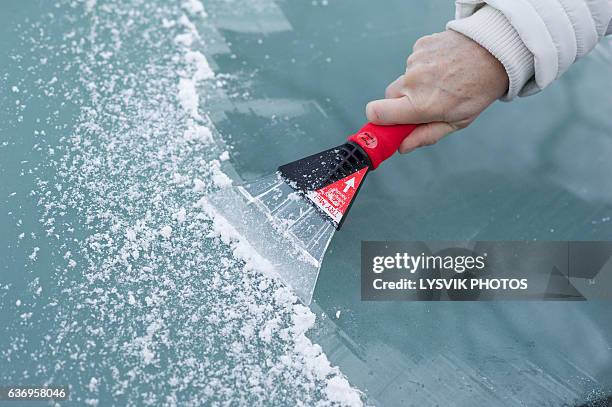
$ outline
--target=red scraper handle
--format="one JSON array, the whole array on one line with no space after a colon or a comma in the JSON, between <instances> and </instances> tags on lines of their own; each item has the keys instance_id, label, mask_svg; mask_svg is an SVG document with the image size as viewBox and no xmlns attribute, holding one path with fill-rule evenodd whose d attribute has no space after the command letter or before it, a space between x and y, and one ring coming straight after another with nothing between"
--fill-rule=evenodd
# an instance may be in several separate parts
<instances>
[{"instance_id":1,"label":"red scraper handle","mask_svg":"<svg viewBox=\"0 0 612 407\"><path fill-rule=\"evenodd\" d=\"M377 168L379 164L393 155L398 149L401 143L417 126L413 124L395 125L390 125L386 126L367 123L356 133L350 136L348 140L358 144L366 152L370 159L371 163L373 169Z\"/></svg>"}]
</instances>

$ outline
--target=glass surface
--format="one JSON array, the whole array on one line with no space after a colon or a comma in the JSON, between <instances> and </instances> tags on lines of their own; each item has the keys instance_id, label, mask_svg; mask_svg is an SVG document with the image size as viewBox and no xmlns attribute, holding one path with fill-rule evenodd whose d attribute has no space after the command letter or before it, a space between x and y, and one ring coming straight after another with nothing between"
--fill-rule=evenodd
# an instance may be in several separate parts
<instances>
[{"instance_id":1,"label":"glass surface","mask_svg":"<svg viewBox=\"0 0 612 407\"><path fill-rule=\"evenodd\" d=\"M370 401L382 405L570 405L597 398L612 391L612 309L610 303L362 303L359 298L360 240L479 239L609 240L612 236L612 121L608 112L612 111L612 45L608 38L588 57L574 65L563 78L538 95L508 103L497 102L469 127L432 146L390 160L368 176L341 231L335 235L322 267L313 299L333 327L322 328L317 340L355 385L367 392ZM254 178L271 171L276 166L340 143L365 122L364 107L369 100L383 97L385 86L402 73L413 43L422 35L442 30L455 11L449 1L397 1L277 2L291 28L255 31L242 27L228 26L222 17L218 23L233 52L213 57L221 71L231 73L249 92L248 98L236 98L217 125L221 132L232 136L234 163L243 177ZM261 26L265 26L269 16L261 16Z\"/></svg>"},{"instance_id":2,"label":"glass surface","mask_svg":"<svg viewBox=\"0 0 612 407\"><path fill-rule=\"evenodd\" d=\"M285 354L293 355L296 340L279 335L240 347L251 328L273 320L281 327L289 326L293 314L276 302L264 280L246 273L226 244L209 236L211 226L191 215L197 196L177 190L185 177L202 179L208 188L215 176L203 169L227 148L231 157L222 167L236 180L253 180L270 173L282 164L339 144L365 122L364 107L369 100L383 97L385 86L403 72L405 61L416 38L442 29L454 12L452 2L444 0L412 1L320 0L304 2L262 0L204 1L208 17L195 25L204 41L202 49L218 78L197 90L214 127L215 147L197 149L191 144L170 145L158 134L184 134L173 108L179 102L151 89L174 89L179 74L147 68L172 64L174 42L160 20L178 21L182 12L163 2L21 2L9 0L0 5L0 87L0 310L0 378L4 384L53 380L73 385L80 402L157 403L172 400L198 402L210 391L218 402L240 399L255 406L269 396L266 380L275 382L281 404L295 404L297 398L313 404L322 397L314 379L279 362ZM331 243L321 269L312 306L318 321L308 335L373 405L548 406L577 405L612 393L612 315L610 303L474 303L360 302L360 241L365 240L459 240L470 239L609 240L612 235L612 47L608 39L543 93L510 103L496 103L470 126L435 145L389 161L368 176L344 224ZM146 250L135 256L131 237L147 235L153 230ZM242 288L243 294L211 289L221 280ZM180 219L186 210L190 229L164 228ZM278 375L258 373L266 360L280 368ZM96 100L88 78L102 87ZM226 321L224 330L209 322L216 319ZM123 45L119 48L114 29L119 31ZM170 244L165 237L181 237Z\"/></svg>"}]
</instances>

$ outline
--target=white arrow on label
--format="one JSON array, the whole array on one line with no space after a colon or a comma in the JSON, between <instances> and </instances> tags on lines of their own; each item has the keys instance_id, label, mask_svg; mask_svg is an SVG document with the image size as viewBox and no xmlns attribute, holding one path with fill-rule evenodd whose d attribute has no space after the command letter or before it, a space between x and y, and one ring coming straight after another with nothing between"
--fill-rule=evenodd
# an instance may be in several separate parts
<instances>
[{"instance_id":1,"label":"white arrow on label","mask_svg":"<svg viewBox=\"0 0 612 407\"><path fill-rule=\"evenodd\" d=\"M343 191L343 193L347 193L350 188L355 188L355 177L352 177L351 179L345 182L345 187Z\"/></svg>"}]
</instances>

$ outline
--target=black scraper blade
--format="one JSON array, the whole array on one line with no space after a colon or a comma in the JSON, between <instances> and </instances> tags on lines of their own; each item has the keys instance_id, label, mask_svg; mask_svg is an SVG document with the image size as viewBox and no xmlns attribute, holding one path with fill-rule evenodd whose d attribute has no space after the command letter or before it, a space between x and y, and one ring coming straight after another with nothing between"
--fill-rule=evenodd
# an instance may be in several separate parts
<instances>
[{"instance_id":1,"label":"black scraper blade","mask_svg":"<svg viewBox=\"0 0 612 407\"><path fill-rule=\"evenodd\" d=\"M333 223L336 229L340 228L371 166L369 159L360 146L352 142L347 143L281 166L277 169L283 178L290 186L301 194L315 206L323 216Z\"/></svg>"}]
</instances>

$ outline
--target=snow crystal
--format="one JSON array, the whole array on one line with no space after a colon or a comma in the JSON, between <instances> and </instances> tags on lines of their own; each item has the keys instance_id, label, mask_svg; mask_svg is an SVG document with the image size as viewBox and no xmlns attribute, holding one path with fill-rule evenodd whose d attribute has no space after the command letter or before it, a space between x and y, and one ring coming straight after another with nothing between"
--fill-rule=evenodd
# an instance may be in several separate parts
<instances>
[{"instance_id":1,"label":"snow crystal","mask_svg":"<svg viewBox=\"0 0 612 407\"><path fill-rule=\"evenodd\" d=\"M135 241L136 239L136 233L135 231L131 229L127 229L125 234L127 239L131 241Z\"/></svg>"},{"instance_id":2,"label":"snow crystal","mask_svg":"<svg viewBox=\"0 0 612 407\"><path fill-rule=\"evenodd\" d=\"M212 179L215 184L216 185L220 187L227 187L231 185L232 185L232 180L224 173L219 170L216 170L213 174Z\"/></svg>"},{"instance_id":3,"label":"snow crystal","mask_svg":"<svg viewBox=\"0 0 612 407\"><path fill-rule=\"evenodd\" d=\"M193 180L193 192L203 192L206 184L201 179L197 179L197 178Z\"/></svg>"},{"instance_id":4,"label":"snow crystal","mask_svg":"<svg viewBox=\"0 0 612 407\"><path fill-rule=\"evenodd\" d=\"M194 41L194 37L192 33L184 33L176 35L175 40L176 43L185 47L191 47Z\"/></svg>"},{"instance_id":5,"label":"snow crystal","mask_svg":"<svg viewBox=\"0 0 612 407\"><path fill-rule=\"evenodd\" d=\"M204 8L202 4L199 0L188 0L184 2L183 1L182 7L192 15L196 15L200 14L202 17L206 17L206 14Z\"/></svg>"},{"instance_id":6,"label":"snow crystal","mask_svg":"<svg viewBox=\"0 0 612 407\"><path fill-rule=\"evenodd\" d=\"M37 259L38 253L40 250L40 248L35 246L32 252L29 256L29 259L32 261L36 261Z\"/></svg>"},{"instance_id":7,"label":"snow crystal","mask_svg":"<svg viewBox=\"0 0 612 407\"><path fill-rule=\"evenodd\" d=\"M162 21L162 27L167 28L171 28L175 26L176 24L177 23L173 20L169 20L165 18L163 18Z\"/></svg>"},{"instance_id":8,"label":"snow crystal","mask_svg":"<svg viewBox=\"0 0 612 407\"><path fill-rule=\"evenodd\" d=\"M179 224L182 224L186 219L186 209L181 207L174 215L174 217Z\"/></svg>"},{"instance_id":9,"label":"snow crystal","mask_svg":"<svg viewBox=\"0 0 612 407\"><path fill-rule=\"evenodd\" d=\"M214 73L205 57L201 52L197 51L188 51L185 56L185 59L188 63L193 65L195 69L193 76L193 81L198 81L210 79L214 77Z\"/></svg>"},{"instance_id":10,"label":"snow crystal","mask_svg":"<svg viewBox=\"0 0 612 407\"><path fill-rule=\"evenodd\" d=\"M150 364L155 358L155 353L150 350L147 346L143 346L141 353L143 360L144 364Z\"/></svg>"},{"instance_id":11,"label":"snow crystal","mask_svg":"<svg viewBox=\"0 0 612 407\"><path fill-rule=\"evenodd\" d=\"M314 325L315 319L315 315L311 312L309 308L301 304L297 304L292 308L294 308L293 321L293 329L296 334L301 334L305 332L310 329Z\"/></svg>"},{"instance_id":12,"label":"snow crystal","mask_svg":"<svg viewBox=\"0 0 612 407\"><path fill-rule=\"evenodd\" d=\"M344 377L339 376L335 376L328 380L325 392L330 401L349 406L361 406L362 404L360 397L352 388L349 383Z\"/></svg>"},{"instance_id":13,"label":"snow crystal","mask_svg":"<svg viewBox=\"0 0 612 407\"><path fill-rule=\"evenodd\" d=\"M193 80L185 78L180 78L178 86L178 97L179 101L184 109L194 118L200 118L198 113L199 97L196 90L195 83Z\"/></svg>"},{"instance_id":14,"label":"snow crystal","mask_svg":"<svg viewBox=\"0 0 612 407\"><path fill-rule=\"evenodd\" d=\"M91 12L96 5L97 1L95 0L85 0L84 4L85 8L85 11L89 13L90 12Z\"/></svg>"},{"instance_id":15,"label":"snow crystal","mask_svg":"<svg viewBox=\"0 0 612 407\"><path fill-rule=\"evenodd\" d=\"M172 230L171 226L167 225L160 229L159 234L163 237L167 239L169 239L172 233Z\"/></svg>"},{"instance_id":16,"label":"snow crystal","mask_svg":"<svg viewBox=\"0 0 612 407\"><path fill-rule=\"evenodd\" d=\"M97 378L92 377L89 382L88 386L87 386L90 392L94 392L98 390L98 388L99 382Z\"/></svg>"},{"instance_id":17,"label":"snow crystal","mask_svg":"<svg viewBox=\"0 0 612 407\"><path fill-rule=\"evenodd\" d=\"M184 137L186 141L191 142L200 142L204 144L210 144L213 140L212 133L208 127L194 124L186 129L184 133Z\"/></svg>"},{"instance_id":18,"label":"snow crystal","mask_svg":"<svg viewBox=\"0 0 612 407\"><path fill-rule=\"evenodd\" d=\"M212 179L215 185L219 187L224 188L232 185L232 181L221 169L221 164L219 160L212 160L210 165L212 172Z\"/></svg>"}]
</instances>

